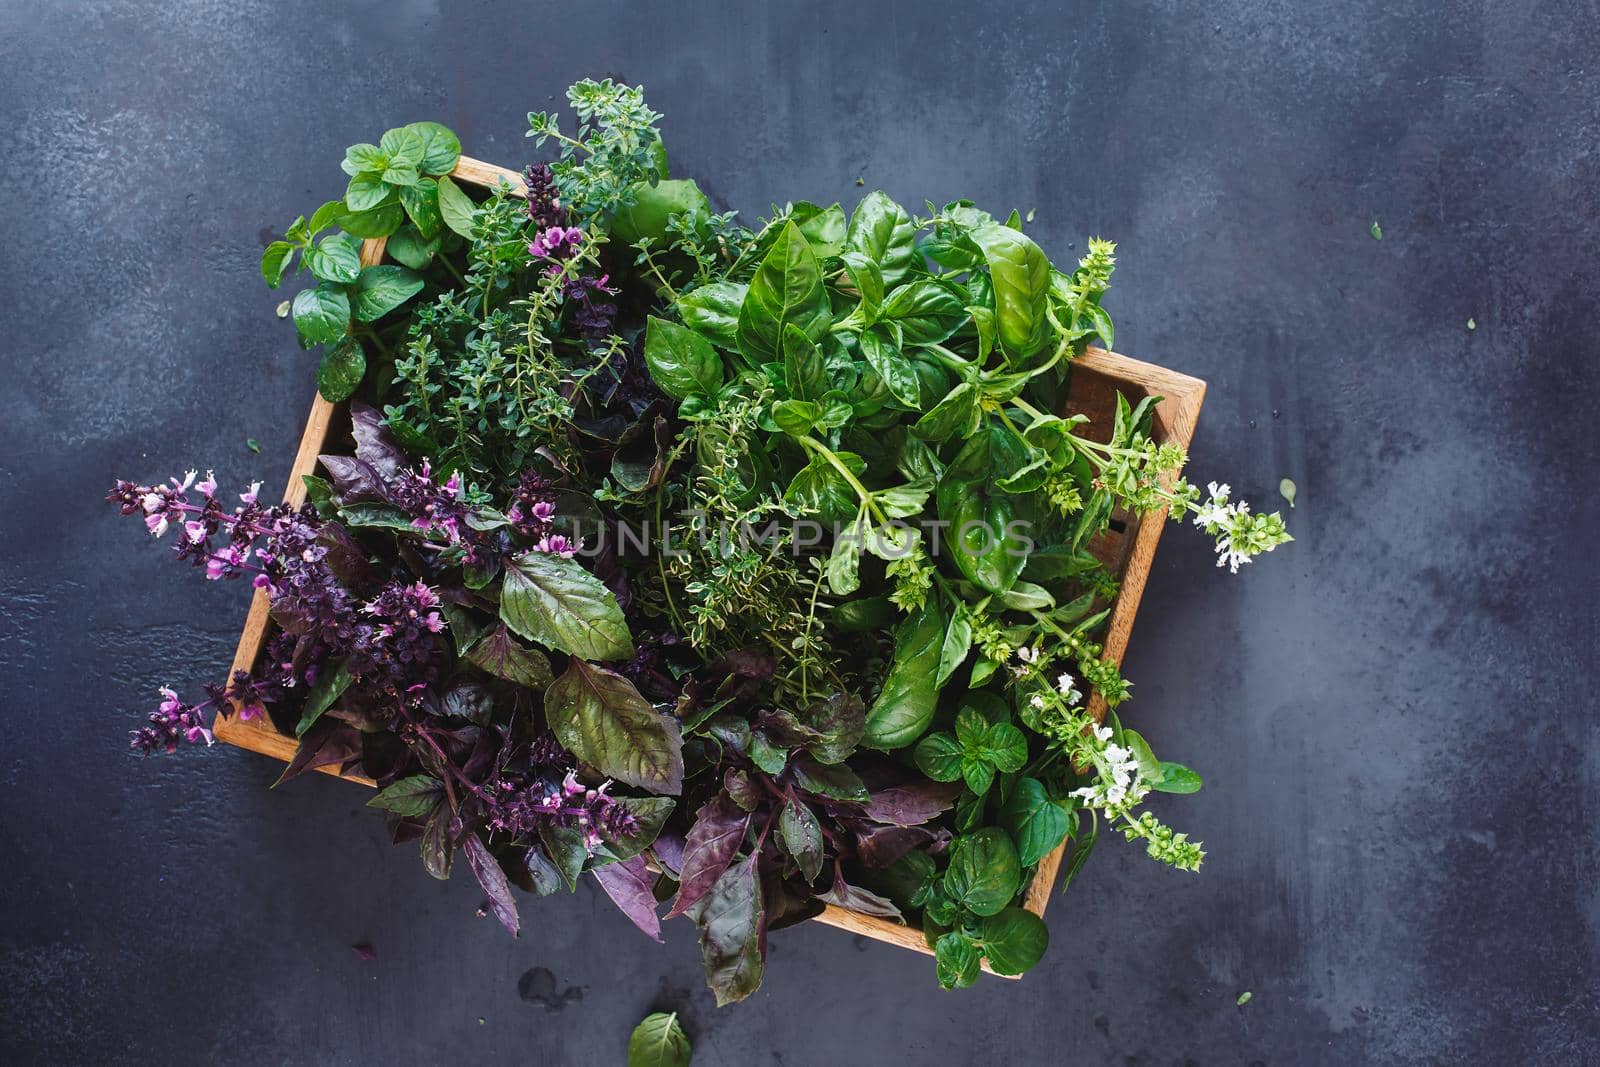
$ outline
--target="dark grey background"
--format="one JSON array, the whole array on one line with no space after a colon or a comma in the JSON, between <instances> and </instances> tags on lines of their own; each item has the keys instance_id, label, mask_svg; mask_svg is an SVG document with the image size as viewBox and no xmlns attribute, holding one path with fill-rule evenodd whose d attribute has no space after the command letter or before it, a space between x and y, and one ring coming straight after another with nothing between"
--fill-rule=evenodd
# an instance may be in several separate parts
<instances>
[{"instance_id":1,"label":"dark grey background","mask_svg":"<svg viewBox=\"0 0 1600 1067\"><path fill-rule=\"evenodd\" d=\"M0 701L0 1061L117 1063L619 1063L632 1023L657 1006L684 1013L701 1063L1081 1062L1108 1063L1600 1062L1600 759L1596 728L1596 284L1600 274L1600 22L1592 2L1475 2L942 4L479 5L210 2L0 4L0 192L7 250L0 258ZM280 485L312 395L312 370L256 274L260 246L297 214L338 193L343 146L418 117L453 125L470 154L518 167L528 160L524 116L589 74L643 82L665 125L674 168L750 219L775 198L855 202L858 176L912 204L967 195L996 212L1037 209L1032 231L1058 260L1071 261L1092 232L1121 242L1111 306L1120 350L1209 380L1191 468L1273 508L1282 476L1299 482L1293 544L1230 578L1196 530L1167 531L1126 667L1138 686L1126 718L1209 781L1199 796L1158 801L1158 810L1207 843L1205 872L1182 876L1110 841L1049 916L1055 946L1027 980L941 994L928 960L814 925L774 936L765 987L745 1005L717 1011L702 986L692 929L671 923L665 948L645 941L594 890L526 907L520 942L474 916L476 887L430 881L410 850L390 847L360 788L318 777L269 794L273 765L232 748L140 763L124 740L163 682L190 694L224 674L249 590L204 584L98 499L114 475L152 480L192 465Z\"/></svg>"}]
</instances>

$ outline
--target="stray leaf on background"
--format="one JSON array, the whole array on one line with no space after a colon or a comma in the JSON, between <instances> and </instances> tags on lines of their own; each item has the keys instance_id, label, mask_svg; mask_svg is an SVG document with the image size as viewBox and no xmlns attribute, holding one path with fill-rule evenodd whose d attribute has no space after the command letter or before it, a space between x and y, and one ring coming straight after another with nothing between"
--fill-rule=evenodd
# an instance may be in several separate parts
<instances>
[{"instance_id":1,"label":"stray leaf on background","mask_svg":"<svg viewBox=\"0 0 1600 1067\"><path fill-rule=\"evenodd\" d=\"M1381 240L1383 236L1382 230L1377 220L1373 220L1370 230L1371 236L1376 240Z\"/></svg>"},{"instance_id":2,"label":"stray leaf on background","mask_svg":"<svg viewBox=\"0 0 1600 1067\"><path fill-rule=\"evenodd\" d=\"M1476 323L1474 318L1469 318L1467 321L1467 329L1470 331L1474 331L1476 328Z\"/></svg>"},{"instance_id":3,"label":"stray leaf on background","mask_svg":"<svg viewBox=\"0 0 1600 1067\"><path fill-rule=\"evenodd\" d=\"M858 176L854 183L858 186L864 186L864 178Z\"/></svg>"},{"instance_id":4,"label":"stray leaf on background","mask_svg":"<svg viewBox=\"0 0 1600 1067\"><path fill-rule=\"evenodd\" d=\"M1295 500L1297 493L1297 486L1291 479L1285 478L1280 481L1279 489L1281 494L1293 509L1295 505Z\"/></svg>"},{"instance_id":5,"label":"stray leaf on background","mask_svg":"<svg viewBox=\"0 0 1600 1067\"><path fill-rule=\"evenodd\" d=\"M1249 991L1245 991L1238 996L1236 1003L1239 1006L1243 1006L1251 1000L1253 994Z\"/></svg>"},{"instance_id":6,"label":"stray leaf on background","mask_svg":"<svg viewBox=\"0 0 1600 1067\"><path fill-rule=\"evenodd\" d=\"M1036 209L1030 209L1025 217L1025 221L1029 223L1034 221L1036 213Z\"/></svg>"},{"instance_id":7,"label":"stray leaf on background","mask_svg":"<svg viewBox=\"0 0 1600 1067\"><path fill-rule=\"evenodd\" d=\"M283 319L289 316L291 307L291 303L288 299L278 305L276 309L276 314L278 318Z\"/></svg>"},{"instance_id":8,"label":"stray leaf on background","mask_svg":"<svg viewBox=\"0 0 1600 1067\"><path fill-rule=\"evenodd\" d=\"M628 1067L687 1067L691 1058L691 1048L689 1040L677 1018L677 1013L665 1013L658 1012L650 1015L640 1022L631 1035L628 1051Z\"/></svg>"},{"instance_id":9,"label":"stray leaf on background","mask_svg":"<svg viewBox=\"0 0 1600 1067\"><path fill-rule=\"evenodd\" d=\"M253 453L259 454L261 451L260 443L255 438L251 437L246 439L246 447Z\"/></svg>"}]
</instances>

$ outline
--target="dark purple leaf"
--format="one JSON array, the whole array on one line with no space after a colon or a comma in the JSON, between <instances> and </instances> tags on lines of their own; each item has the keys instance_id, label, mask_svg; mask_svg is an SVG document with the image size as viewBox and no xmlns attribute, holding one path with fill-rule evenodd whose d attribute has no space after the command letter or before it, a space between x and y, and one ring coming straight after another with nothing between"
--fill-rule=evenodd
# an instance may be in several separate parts
<instances>
[{"instance_id":1,"label":"dark purple leaf","mask_svg":"<svg viewBox=\"0 0 1600 1067\"><path fill-rule=\"evenodd\" d=\"M649 851L654 857L658 865L669 875L677 879L682 870L685 845L685 837L675 832L662 832L650 846Z\"/></svg>"},{"instance_id":2,"label":"dark purple leaf","mask_svg":"<svg viewBox=\"0 0 1600 1067\"><path fill-rule=\"evenodd\" d=\"M801 874L807 882L811 882L820 874L824 859L821 827L817 818L808 805L791 798L784 804L778 819L779 838L784 848L799 866Z\"/></svg>"},{"instance_id":3,"label":"dark purple leaf","mask_svg":"<svg viewBox=\"0 0 1600 1067\"><path fill-rule=\"evenodd\" d=\"M364 961L370 961L375 959L375 952L371 945L366 943L359 943L351 946L351 949L358 958Z\"/></svg>"},{"instance_id":4,"label":"dark purple leaf","mask_svg":"<svg viewBox=\"0 0 1600 1067\"><path fill-rule=\"evenodd\" d=\"M355 444L356 456L370 465L387 480L393 478L401 468L409 465L410 459L390 434L384 422L383 414L359 400L352 400L349 407Z\"/></svg>"},{"instance_id":5,"label":"dark purple leaf","mask_svg":"<svg viewBox=\"0 0 1600 1067\"><path fill-rule=\"evenodd\" d=\"M725 797L718 795L697 810L695 822L687 835L682 862L679 893L666 917L670 919L685 912L709 892L727 869L743 842L750 817Z\"/></svg>"},{"instance_id":6,"label":"dark purple leaf","mask_svg":"<svg viewBox=\"0 0 1600 1067\"><path fill-rule=\"evenodd\" d=\"M322 718L316 721L301 737L295 755L274 785L280 785L307 772L323 766L340 765L360 757L362 749L361 733L350 725L335 719Z\"/></svg>"},{"instance_id":7,"label":"dark purple leaf","mask_svg":"<svg viewBox=\"0 0 1600 1067\"><path fill-rule=\"evenodd\" d=\"M865 730L865 705L858 697L847 693L835 693L822 700L813 703L805 712L804 723L814 736L806 746L819 762L826 764L842 763L856 748Z\"/></svg>"},{"instance_id":8,"label":"dark purple leaf","mask_svg":"<svg viewBox=\"0 0 1600 1067\"><path fill-rule=\"evenodd\" d=\"M489 722L493 712L493 699L484 686L475 681L458 678L450 683L439 696L439 713L446 717L464 719L483 725Z\"/></svg>"},{"instance_id":9,"label":"dark purple leaf","mask_svg":"<svg viewBox=\"0 0 1600 1067\"><path fill-rule=\"evenodd\" d=\"M753 853L744 860L727 868L706 896L697 916L702 932L702 953L708 981L720 1006L746 998L760 985L764 959L765 914L757 865L760 854Z\"/></svg>"},{"instance_id":10,"label":"dark purple leaf","mask_svg":"<svg viewBox=\"0 0 1600 1067\"><path fill-rule=\"evenodd\" d=\"M473 646L465 658L469 662L494 675L541 692L552 682L554 676L548 659L543 653L518 643L504 624L500 624Z\"/></svg>"},{"instance_id":11,"label":"dark purple leaf","mask_svg":"<svg viewBox=\"0 0 1600 1067\"><path fill-rule=\"evenodd\" d=\"M830 765L820 764L803 756L793 760L791 774L795 785L806 792L829 799L864 804L869 800L867 791L856 774L843 764Z\"/></svg>"},{"instance_id":12,"label":"dark purple leaf","mask_svg":"<svg viewBox=\"0 0 1600 1067\"><path fill-rule=\"evenodd\" d=\"M453 816L447 801L441 800L427 820L421 838L420 849L423 865L430 875L441 881L449 878L454 851L453 837L451 827Z\"/></svg>"},{"instance_id":13,"label":"dark purple leaf","mask_svg":"<svg viewBox=\"0 0 1600 1067\"><path fill-rule=\"evenodd\" d=\"M903 915L892 901L866 889L848 884L836 865L834 882L827 892L818 895L818 899L857 913L888 919L901 923L905 922Z\"/></svg>"},{"instance_id":14,"label":"dark purple leaf","mask_svg":"<svg viewBox=\"0 0 1600 1067\"><path fill-rule=\"evenodd\" d=\"M516 906L509 882L497 861L475 832L466 834L462 839L461 846L471 869L488 898L490 909L505 929L514 936L519 935L520 923Z\"/></svg>"},{"instance_id":15,"label":"dark purple leaf","mask_svg":"<svg viewBox=\"0 0 1600 1067\"><path fill-rule=\"evenodd\" d=\"M913 849L932 843L936 839L933 833L922 827L910 827L863 825L856 833L857 855L866 866L876 868L887 868Z\"/></svg>"},{"instance_id":16,"label":"dark purple leaf","mask_svg":"<svg viewBox=\"0 0 1600 1067\"><path fill-rule=\"evenodd\" d=\"M723 784L725 793L744 811L753 812L763 799L765 795L760 787L747 772L736 768L729 768L725 771Z\"/></svg>"},{"instance_id":17,"label":"dark purple leaf","mask_svg":"<svg viewBox=\"0 0 1600 1067\"><path fill-rule=\"evenodd\" d=\"M370 562L365 552L340 523L329 521L321 525L316 542L326 550L325 561L329 568L347 589L360 589L375 583L379 578L378 571Z\"/></svg>"},{"instance_id":18,"label":"dark purple leaf","mask_svg":"<svg viewBox=\"0 0 1600 1067\"><path fill-rule=\"evenodd\" d=\"M961 781L947 782L924 781L880 790L872 793L864 811L865 816L875 822L905 827L923 825L951 808L963 789Z\"/></svg>"},{"instance_id":19,"label":"dark purple leaf","mask_svg":"<svg viewBox=\"0 0 1600 1067\"><path fill-rule=\"evenodd\" d=\"M319 461L327 472L342 506L360 502L386 502L387 490L383 479L370 464L354 457L334 455L320 455Z\"/></svg>"},{"instance_id":20,"label":"dark purple leaf","mask_svg":"<svg viewBox=\"0 0 1600 1067\"><path fill-rule=\"evenodd\" d=\"M636 856L628 860L596 868L591 872L607 894L625 915L647 935L660 943L660 923L653 891L654 877L648 869L643 856Z\"/></svg>"}]
</instances>

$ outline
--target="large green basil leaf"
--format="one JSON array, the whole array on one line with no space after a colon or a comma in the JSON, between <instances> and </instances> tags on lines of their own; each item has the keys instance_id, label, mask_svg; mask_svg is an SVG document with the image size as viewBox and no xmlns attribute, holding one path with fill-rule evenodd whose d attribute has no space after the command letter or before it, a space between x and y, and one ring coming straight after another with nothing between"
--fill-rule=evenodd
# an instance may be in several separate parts
<instances>
[{"instance_id":1,"label":"large green basil leaf","mask_svg":"<svg viewBox=\"0 0 1600 1067\"><path fill-rule=\"evenodd\" d=\"M682 740L677 720L656 711L638 692L631 681L607 669L589 665L574 654L566 671L549 686L544 695L544 709L547 723L559 742L579 759L605 775L652 792L675 794L681 792L683 773Z\"/></svg>"},{"instance_id":2,"label":"large green basil leaf","mask_svg":"<svg viewBox=\"0 0 1600 1067\"><path fill-rule=\"evenodd\" d=\"M973 229L971 238L982 248L993 284L996 309L996 331L1003 348L1014 357L1027 357L1037 351L1048 337L1050 328L1046 313L1050 288L1050 264L1044 252L1024 234L1003 225L991 224Z\"/></svg>"},{"instance_id":3,"label":"large green basil leaf","mask_svg":"<svg viewBox=\"0 0 1600 1067\"><path fill-rule=\"evenodd\" d=\"M782 357L785 385L791 397L801 400L812 401L820 400L830 387L826 363L819 348L794 323L785 323L782 336Z\"/></svg>"},{"instance_id":4,"label":"large green basil leaf","mask_svg":"<svg viewBox=\"0 0 1600 1067\"><path fill-rule=\"evenodd\" d=\"M977 430L982 414L980 405L981 393L977 385L971 382L960 382L931 409L921 416L910 430L916 437L939 444L953 436L967 437Z\"/></svg>"},{"instance_id":5,"label":"large green basil leaf","mask_svg":"<svg viewBox=\"0 0 1600 1067\"><path fill-rule=\"evenodd\" d=\"M350 302L342 287L322 283L317 288L300 291L294 299L291 309L296 328L308 344L332 342L348 333L351 311Z\"/></svg>"},{"instance_id":6,"label":"large green basil leaf","mask_svg":"<svg viewBox=\"0 0 1600 1067\"><path fill-rule=\"evenodd\" d=\"M679 297L675 304L685 324L717 345L727 349L736 349L738 345L738 323L740 310L748 289L747 285L723 281L703 285Z\"/></svg>"},{"instance_id":7,"label":"large green basil leaf","mask_svg":"<svg viewBox=\"0 0 1600 1067\"><path fill-rule=\"evenodd\" d=\"M976 944L961 931L951 931L940 935L934 945L936 960L936 976L941 988L952 989L970 987L977 979L980 972L981 954Z\"/></svg>"},{"instance_id":8,"label":"large green basil leaf","mask_svg":"<svg viewBox=\"0 0 1600 1067\"><path fill-rule=\"evenodd\" d=\"M315 248L307 250L304 256L305 266L321 281L343 284L355 282L359 276L361 269L360 257L361 245L359 240L347 234L335 233L323 238Z\"/></svg>"},{"instance_id":9,"label":"large green basil leaf","mask_svg":"<svg viewBox=\"0 0 1600 1067\"><path fill-rule=\"evenodd\" d=\"M652 376L663 392L679 400L695 393L714 395L723 383L723 363L710 342L694 331L680 324L650 316L648 320L644 355Z\"/></svg>"},{"instance_id":10,"label":"large green basil leaf","mask_svg":"<svg viewBox=\"0 0 1600 1067\"><path fill-rule=\"evenodd\" d=\"M897 629L894 659L881 692L868 713L863 743L881 749L900 748L912 743L924 733L932 719L938 695L937 674L947 620L938 596L930 596L922 608L905 619Z\"/></svg>"},{"instance_id":11,"label":"large green basil leaf","mask_svg":"<svg viewBox=\"0 0 1600 1067\"><path fill-rule=\"evenodd\" d=\"M845 213L837 202L826 209L806 201L793 206L790 216L812 247L819 259L838 256L843 248L846 231Z\"/></svg>"},{"instance_id":12,"label":"large green basil leaf","mask_svg":"<svg viewBox=\"0 0 1600 1067\"><path fill-rule=\"evenodd\" d=\"M920 379L912 363L893 342L874 329L861 334L859 341L860 350L864 359L882 379L897 400L911 408L917 409L921 398L921 384Z\"/></svg>"},{"instance_id":13,"label":"large green basil leaf","mask_svg":"<svg viewBox=\"0 0 1600 1067\"><path fill-rule=\"evenodd\" d=\"M449 177L441 175L436 182L439 209L443 223L450 229L459 235L470 239L472 235L472 225L476 207L464 191Z\"/></svg>"},{"instance_id":14,"label":"large green basil leaf","mask_svg":"<svg viewBox=\"0 0 1600 1067\"><path fill-rule=\"evenodd\" d=\"M1035 865L1062 842L1072 828L1073 814L1069 804L1052 799L1042 782L1026 776L1018 781L1001 807L999 815L1000 824L1016 842L1020 863L1025 867Z\"/></svg>"},{"instance_id":15,"label":"large green basil leaf","mask_svg":"<svg viewBox=\"0 0 1600 1067\"><path fill-rule=\"evenodd\" d=\"M999 423L992 423L968 440L941 480L935 497L939 518L949 524L945 541L952 559L968 579L991 593L1005 593L1016 580L1026 562L1033 541L1029 538L1034 510L1031 499L996 490L993 484L1028 461L1028 448L1021 439Z\"/></svg>"},{"instance_id":16,"label":"large green basil leaf","mask_svg":"<svg viewBox=\"0 0 1600 1067\"><path fill-rule=\"evenodd\" d=\"M985 827L959 837L951 847L949 864L944 877L944 891L954 901L980 916L994 915L1011 903L1020 885L1020 864L1016 848L1005 831L995 827Z\"/></svg>"},{"instance_id":17,"label":"large green basil leaf","mask_svg":"<svg viewBox=\"0 0 1600 1067\"><path fill-rule=\"evenodd\" d=\"M915 228L907 212L882 191L871 192L858 204L849 221L844 244L847 250L859 252L878 264L884 286L893 286L906 276L915 259Z\"/></svg>"},{"instance_id":18,"label":"large green basil leaf","mask_svg":"<svg viewBox=\"0 0 1600 1067\"><path fill-rule=\"evenodd\" d=\"M618 211L610 226L611 237L628 246L634 246L641 238L648 238L658 245L666 238L667 222L672 215L683 214L706 216L710 214L710 202L692 179L660 180L654 185L640 183L632 187L633 202Z\"/></svg>"},{"instance_id":19,"label":"large green basil leaf","mask_svg":"<svg viewBox=\"0 0 1600 1067\"><path fill-rule=\"evenodd\" d=\"M877 263L862 253L853 251L842 254L841 260L859 295L861 313L865 322L870 323L876 316L882 304L885 290L881 270Z\"/></svg>"},{"instance_id":20,"label":"large green basil leaf","mask_svg":"<svg viewBox=\"0 0 1600 1067\"><path fill-rule=\"evenodd\" d=\"M351 211L339 215L335 221L340 228L351 235L365 239L372 239L392 234L403 222L405 218L403 207L396 200L365 211Z\"/></svg>"},{"instance_id":21,"label":"large green basil leaf","mask_svg":"<svg viewBox=\"0 0 1600 1067\"><path fill-rule=\"evenodd\" d=\"M1021 907L1009 907L984 919L981 925L981 937L984 955L995 973L1009 976L1022 974L1037 964L1048 947L1048 928L1040 917Z\"/></svg>"},{"instance_id":22,"label":"large green basil leaf","mask_svg":"<svg viewBox=\"0 0 1600 1067\"><path fill-rule=\"evenodd\" d=\"M634 647L624 616L614 594L575 560L531 550L505 562L505 576L500 598L500 618L518 635L578 657L593 660L625 659L634 656Z\"/></svg>"},{"instance_id":23,"label":"large green basil leaf","mask_svg":"<svg viewBox=\"0 0 1600 1067\"><path fill-rule=\"evenodd\" d=\"M878 321L898 323L903 332L903 343L907 345L935 344L946 340L961 326L968 316L962 298L930 277L912 281L888 293L878 315Z\"/></svg>"},{"instance_id":24,"label":"large green basil leaf","mask_svg":"<svg viewBox=\"0 0 1600 1067\"><path fill-rule=\"evenodd\" d=\"M786 222L751 280L739 313L738 339L741 350L756 363L774 362L780 359L784 327L792 324L813 341L820 339L831 324L831 310L816 257L805 237L793 222Z\"/></svg>"},{"instance_id":25,"label":"large green basil leaf","mask_svg":"<svg viewBox=\"0 0 1600 1067\"><path fill-rule=\"evenodd\" d=\"M857 514L861 504L859 495L834 466L821 456L814 455L809 463L796 474L784 494L784 501L816 510L818 519L826 523L837 523L847 521ZM860 476L866 469L866 465L859 455L848 452L838 452L834 454L853 474Z\"/></svg>"},{"instance_id":26,"label":"large green basil leaf","mask_svg":"<svg viewBox=\"0 0 1600 1067\"><path fill-rule=\"evenodd\" d=\"M461 155L461 145L456 135L446 127L436 122L421 121L408 124L405 129L417 135L422 143L422 153L417 165L422 174L436 176L447 175L456 167Z\"/></svg>"},{"instance_id":27,"label":"large green basil leaf","mask_svg":"<svg viewBox=\"0 0 1600 1067\"><path fill-rule=\"evenodd\" d=\"M716 882L699 907L697 920L702 930L702 955L707 978L719 1007L748 997L760 984L764 958L762 945L765 920L758 868L759 853L753 853L745 859L730 866Z\"/></svg>"},{"instance_id":28,"label":"large green basil leaf","mask_svg":"<svg viewBox=\"0 0 1600 1067\"><path fill-rule=\"evenodd\" d=\"M355 314L358 321L373 322L402 304L423 288L423 279L413 271L396 265L380 265L364 268L355 286Z\"/></svg>"}]
</instances>

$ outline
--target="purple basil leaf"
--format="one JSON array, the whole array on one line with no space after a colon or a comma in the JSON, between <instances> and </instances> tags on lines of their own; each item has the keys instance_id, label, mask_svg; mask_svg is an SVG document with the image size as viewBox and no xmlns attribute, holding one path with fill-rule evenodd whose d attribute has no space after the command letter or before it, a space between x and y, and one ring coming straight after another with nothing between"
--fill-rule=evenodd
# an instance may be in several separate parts
<instances>
[{"instance_id":1,"label":"purple basil leaf","mask_svg":"<svg viewBox=\"0 0 1600 1067\"><path fill-rule=\"evenodd\" d=\"M320 455L319 461L328 474L341 506L362 502L386 502L388 498L387 489L383 479L372 465L354 457L334 455Z\"/></svg>"},{"instance_id":2,"label":"purple basil leaf","mask_svg":"<svg viewBox=\"0 0 1600 1067\"><path fill-rule=\"evenodd\" d=\"M834 882L828 892L817 895L818 899L854 912L892 920L903 924L905 920L897 906L890 900L866 889L848 884L836 865Z\"/></svg>"},{"instance_id":3,"label":"purple basil leaf","mask_svg":"<svg viewBox=\"0 0 1600 1067\"><path fill-rule=\"evenodd\" d=\"M498 862L475 833L467 833L460 844L471 869L487 896L491 910L500 923L514 936L519 935L520 925L517 909L510 885Z\"/></svg>"},{"instance_id":4,"label":"purple basil leaf","mask_svg":"<svg viewBox=\"0 0 1600 1067\"><path fill-rule=\"evenodd\" d=\"M372 466L385 480L392 479L400 469L409 465L410 459L390 434L384 422L383 414L359 400L351 400L350 411L356 456Z\"/></svg>"},{"instance_id":5,"label":"purple basil leaf","mask_svg":"<svg viewBox=\"0 0 1600 1067\"><path fill-rule=\"evenodd\" d=\"M340 720L323 718L314 723L301 738L294 757L274 784L280 785L316 768L342 763L359 757L362 750L361 733Z\"/></svg>"},{"instance_id":6,"label":"purple basil leaf","mask_svg":"<svg viewBox=\"0 0 1600 1067\"><path fill-rule=\"evenodd\" d=\"M649 852L655 859L658 865L670 876L676 880L682 871L685 846L685 840L682 835L674 832L662 832L650 846Z\"/></svg>"},{"instance_id":7,"label":"purple basil leaf","mask_svg":"<svg viewBox=\"0 0 1600 1067\"><path fill-rule=\"evenodd\" d=\"M764 960L765 913L758 870L759 853L753 853L744 860L727 868L706 896L698 917L702 932L701 945L706 974L719 1006L743 999L760 986Z\"/></svg>"},{"instance_id":8,"label":"purple basil leaf","mask_svg":"<svg viewBox=\"0 0 1600 1067\"><path fill-rule=\"evenodd\" d=\"M655 941L660 942L660 918L656 910L657 903L653 891L654 877L648 869L643 856L636 856L628 860L595 868L591 872L610 898L631 921Z\"/></svg>"},{"instance_id":9,"label":"purple basil leaf","mask_svg":"<svg viewBox=\"0 0 1600 1067\"><path fill-rule=\"evenodd\" d=\"M858 830L856 835L857 853L863 864L873 868L887 868L913 849L934 842L935 835L923 827L878 826L868 825Z\"/></svg>"},{"instance_id":10,"label":"purple basil leaf","mask_svg":"<svg viewBox=\"0 0 1600 1067\"><path fill-rule=\"evenodd\" d=\"M347 589L359 589L376 583L380 576L377 570L370 562L365 551L355 541L342 524L334 521L322 523L316 539L317 544L326 549L325 561L330 570Z\"/></svg>"},{"instance_id":11,"label":"purple basil leaf","mask_svg":"<svg viewBox=\"0 0 1600 1067\"><path fill-rule=\"evenodd\" d=\"M439 880L449 880L454 850L451 829L453 816L447 801L442 798L427 820L421 837L420 850L424 866L430 875Z\"/></svg>"},{"instance_id":12,"label":"purple basil leaf","mask_svg":"<svg viewBox=\"0 0 1600 1067\"><path fill-rule=\"evenodd\" d=\"M925 824L952 807L963 789L961 781L947 782L924 781L883 789L872 793L864 811L865 816L875 822L905 827Z\"/></svg>"},{"instance_id":13,"label":"purple basil leaf","mask_svg":"<svg viewBox=\"0 0 1600 1067\"><path fill-rule=\"evenodd\" d=\"M670 919L685 912L709 892L727 869L743 842L750 816L720 794L698 809L694 824L687 835L682 862L679 893L666 917Z\"/></svg>"},{"instance_id":14,"label":"purple basil leaf","mask_svg":"<svg viewBox=\"0 0 1600 1067\"><path fill-rule=\"evenodd\" d=\"M500 624L474 645L464 659L491 674L542 692L554 679L548 658L541 652L523 645L515 639L504 624Z\"/></svg>"},{"instance_id":15,"label":"purple basil leaf","mask_svg":"<svg viewBox=\"0 0 1600 1067\"><path fill-rule=\"evenodd\" d=\"M805 723L814 737L806 746L819 762L826 764L841 764L856 748L865 730L866 712L864 703L856 696L846 693L835 693L822 700L814 702L805 712Z\"/></svg>"}]
</instances>

